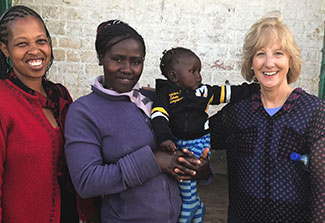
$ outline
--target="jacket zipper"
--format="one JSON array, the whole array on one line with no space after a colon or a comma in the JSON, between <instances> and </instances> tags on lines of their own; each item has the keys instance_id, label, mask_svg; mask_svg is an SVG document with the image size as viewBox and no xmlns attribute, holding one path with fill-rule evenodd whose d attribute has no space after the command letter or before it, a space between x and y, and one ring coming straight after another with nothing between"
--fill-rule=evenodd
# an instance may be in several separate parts
<instances>
[{"instance_id":1,"label":"jacket zipper","mask_svg":"<svg viewBox=\"0 0 325 223\"><path fill-rule=\"evenodd\" d=\"M186 109L185 118L184 133L184 138L187 139L187 135L188 121L188 111L187 113L188 109L188 105L186 103ZM189 92L190 91L186 90L186 96L188 97Z\"/></svg>"}]
</instances>

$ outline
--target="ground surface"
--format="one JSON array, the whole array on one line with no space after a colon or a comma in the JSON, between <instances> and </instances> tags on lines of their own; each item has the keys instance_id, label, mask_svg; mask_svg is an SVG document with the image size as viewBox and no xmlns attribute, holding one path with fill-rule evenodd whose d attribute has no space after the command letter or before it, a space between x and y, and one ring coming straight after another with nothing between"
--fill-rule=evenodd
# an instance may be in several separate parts
<instances>
[{"instance_id":1,"label":"ground surface","mask_svg":"<svg viewBox=\"0 0 325 223\"><path fill-rule=\"evenodd\" d=\"M227 221L228 194L228 185L226 169L226 161L214 160L212 158L214 169L216 174L214 180L210 184L198 187L199 195L201 199L204 203L206 208L206 213L204 219L204 223L226 223Z\"/></svg>"}]
</instances>

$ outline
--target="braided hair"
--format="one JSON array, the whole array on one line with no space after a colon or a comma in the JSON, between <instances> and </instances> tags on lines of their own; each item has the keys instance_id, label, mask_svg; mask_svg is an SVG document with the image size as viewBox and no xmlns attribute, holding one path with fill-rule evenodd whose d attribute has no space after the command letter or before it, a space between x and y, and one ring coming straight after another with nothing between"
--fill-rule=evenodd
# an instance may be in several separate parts
<instances>
[{"instance_id":1,"label":"braided hair","mask_svg":"<svg viewBox=\"0 0 325 223\"><path fill-rule=\"evenodd\" d=\"M7 47L8 45L8 36L10 27L10 23L11 23L18 19L27 17L28 16L32 16L40 20L43 25L47 37L48 37L51 50L51 57L50 62L46 71L49 69L52 64L54 59L51 38L47 28L43 20L38 13L31 9L25 6L21 5L17 5L12 7L8 9L1 15L0 20L0 42L4 43ZM8 57L7 59L1 50L0 53L0 79L4 79L7 75L7 74L11 67L11 65L8 61Z\"/></svg>"},{"instance_id":2,"label":"braided hair","mask_svg":"<svg viewBox=\"0 0 325 223\"><path fill-rule=\"evenodd\" d=\"M194 52L189 49L181 47L177 47L169 50L165 50L163 53L163 57L161 58L160 67L161 72L163 76L165 76L168 80L168 74L170 70L174 67L174 65L178 63L178 58L182 56L187 54L196 55Z\"/></svg>"},{"instance_id":3,"label":"braided hair","mask_svg":"<svg viewBox=\"0 0 325 223\"><path fill-rule=\"evenodd\" d=\"M145 57L146 51L144 40L140 34L126 23L123 22L119 20L111 20L103 22L97 27L97 32L95 46L98 58L102 58L111 47L120 42L127 39L133 39L137 41L142 45L143 49L143 57Z\"/></svg>"}]
</instances>

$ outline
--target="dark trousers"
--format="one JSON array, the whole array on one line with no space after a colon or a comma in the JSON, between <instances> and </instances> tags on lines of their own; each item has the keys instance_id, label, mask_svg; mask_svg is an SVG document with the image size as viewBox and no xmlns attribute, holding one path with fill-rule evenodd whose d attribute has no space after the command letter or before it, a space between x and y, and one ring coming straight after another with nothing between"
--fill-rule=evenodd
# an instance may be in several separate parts
<instances>
[{"instance_id":1,"label":"dark trousers","mask_svg":"<svg viewBox=\"0 0 325 223\"><path fill-rule=\"evenodd\" d=\"M71 186L71 183L67 182L70 180L69 179L67 175L62 175L64 176L59 176L58 179L60 185L61 195L61 210L60 223L79 223L79 218L76 204L75 195L72 193L68 187L69 183Z\"/></svg>"},{"instance_id":2,"label":"dark trousers","mask_svg":"<svg viewBox=\"0 0 325 223\"><path fill-rule=\"evenodd\" d=\"M228 223L246 223L246 222L242 220L230 209L228 209Z\"/></svg>"}]
</instances>

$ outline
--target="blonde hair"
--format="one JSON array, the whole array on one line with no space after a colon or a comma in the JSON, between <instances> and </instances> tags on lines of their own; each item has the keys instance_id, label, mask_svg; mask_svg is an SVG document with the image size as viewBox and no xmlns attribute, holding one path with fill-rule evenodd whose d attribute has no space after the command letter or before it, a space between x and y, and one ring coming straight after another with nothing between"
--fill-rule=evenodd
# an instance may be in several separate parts
<instances>
[{"instance_id":1,"label":"blonde hair","mask_svg":"<svg viewBox=\"0 0 325 223\"><path fill-rule=\"evenodd\" d=\"M300 48L297 46L296 42L292 33L288 28L282 21L282 19L279 13L275 14L271 12L251 26L245 38L243 48L242 60L241 73L245 80L250 81L255 80L256 78L253 70L251 69L252 65L253 58L257 50L261 49L271 43L271 41L279 43L281 47L289 56L289 66L290 68L288 72L287 77L288 84L295 82L298 78L301 72L302 65L301 52Z\"/></svg>"}]
</instances>

